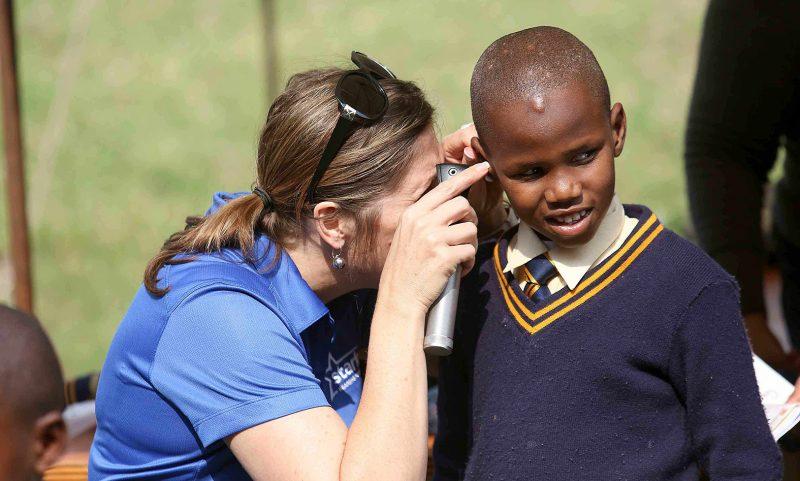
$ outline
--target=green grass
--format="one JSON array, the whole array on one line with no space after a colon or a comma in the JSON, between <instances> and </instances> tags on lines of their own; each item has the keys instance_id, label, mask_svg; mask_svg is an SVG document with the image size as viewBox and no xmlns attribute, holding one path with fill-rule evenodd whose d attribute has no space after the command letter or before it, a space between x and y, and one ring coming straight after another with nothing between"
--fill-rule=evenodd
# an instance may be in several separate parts
<instances>
[{"instance_id":1,"label":"green grass","mask_svg":"<svg viewBox=\"0 0 800 481\"><path fill-rule=\"evenodd\" d=\"M28 0L17 2L16 12L34 257L36 311L51 333L68 374L99 368L114 332L140 282L145 263L187 214L203 212L214 190L247 188L252 180L255 143L267 106L263 56L264 35L259 2L177 1L148 2ZM402 78L416 80L437 106L440 132L447 133L469 119L468 81L473 64L484 48L498 36L536 24L558 25L576 34L593 49L609 79L613 100L624 102L630 120L626 151L618 162L618 191L623 201L649 204L668 226L685 232L687 217L681 157L681 142L703 12L703 1L610 1L384 1L368 2L317 0L301 2L276 1L281 80L300 70L332 63L345 65L351 49L360 49L385 62ZM0 254L8 256L6 209L0 215ZM1 298L10 299L6 282Z\"/></svg>"}]
</instances>

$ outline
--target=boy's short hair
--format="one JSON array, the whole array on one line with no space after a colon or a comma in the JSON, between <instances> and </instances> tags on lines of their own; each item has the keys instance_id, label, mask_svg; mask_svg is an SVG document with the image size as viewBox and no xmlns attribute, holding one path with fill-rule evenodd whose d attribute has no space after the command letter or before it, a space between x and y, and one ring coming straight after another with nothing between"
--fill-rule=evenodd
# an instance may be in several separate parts
<instances>
[{"instance_id":1,"label":"boy's short hair","mask_svg":"<svg viewBox=\"0 0 800 481\"><path fill-rule=\"evenodd\" d=\"M39 322L32 316L0 304L0 394L0 414L4 412L13 416L15 422L31 424L41 416L52 411L61 412L65 406L63 373L54 348Z\"/></svg>"},{"instance_id":2,"label":"boy's short hair","mask_svg":"<svg viewBox=\"0 0 800 481\"><path fill-rule=\"evenodd\" d=\"M493 133L488 118L488 110L493 105L530 100L543 95L550 89L575 81L582 82L603 105L606 110L610 110L610 97L608 85L604 74L592 51L574 35L557 27L539 26L512 33L497 39L481 55L473 71L470 89L473 121L481 139Z\"/></svg>"}]
</instances>

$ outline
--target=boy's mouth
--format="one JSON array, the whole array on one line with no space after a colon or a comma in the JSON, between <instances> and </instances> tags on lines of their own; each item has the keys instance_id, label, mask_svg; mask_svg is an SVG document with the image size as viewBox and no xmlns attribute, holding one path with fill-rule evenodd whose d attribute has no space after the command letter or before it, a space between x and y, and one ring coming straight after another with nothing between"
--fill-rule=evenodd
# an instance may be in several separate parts
<instances>
[{"instance_id":1,"label":"boy's mouth","mask_svg":"<svg viewBox=\"0 0 800 481\"><path fill-rule=\"evenodd\" d=\"M563 238L575 237L584 233L588 227L590 217L593 212L593 208L584 208L556 216L555 215L545 217L545 220L553 233Z\"/></svg>"},{"instance_id":2,"label":"boy's mouth","mask_svg":"<svg viewBox=\"0 0 800 481\"><path fill-rule=\"evenodd\" d=\"M578 223L585 218L592 212L592 208L587 208L575 212L559 216L549 216L544 219L552 225L559 226L570 226L574 225Z\"/></svg>"}]
</instances>

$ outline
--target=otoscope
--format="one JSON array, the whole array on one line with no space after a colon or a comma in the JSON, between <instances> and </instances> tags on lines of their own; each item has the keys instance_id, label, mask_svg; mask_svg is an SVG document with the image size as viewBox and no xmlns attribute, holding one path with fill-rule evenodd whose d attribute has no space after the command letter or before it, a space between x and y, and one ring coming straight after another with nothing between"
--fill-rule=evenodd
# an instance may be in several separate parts
<instances>
[{"instance_id":1,"label":"otoscope","mask_svg":"<svg viewBox=\"0 0 800 481\"><path fill-rule=\"evenodd\" d=\"M428 354L439 356L446 356L451 354L453 347L453 336L462 268L460 264L448 280L443 290L428 312L426 330L424 340L424 351ZM451 163L442 163L436 165L438 184L466 169L468 165ZM468 190L460 194L466 197Z\"/></svg>"}]
</instances>

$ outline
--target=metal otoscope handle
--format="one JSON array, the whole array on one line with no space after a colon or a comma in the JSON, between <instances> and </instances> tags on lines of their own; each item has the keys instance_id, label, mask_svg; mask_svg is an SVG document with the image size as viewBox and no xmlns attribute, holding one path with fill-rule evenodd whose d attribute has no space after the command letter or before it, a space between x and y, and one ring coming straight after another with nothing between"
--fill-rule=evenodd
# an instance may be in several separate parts
<instances>
[{"instance_id":1,"label":"metal otoscope handle","mask_svg":"<svg viewBox=\"0 0 800 481\"><path fill-rule=\"evenodd\" d=\"M453 350L453 336L461 275L461 266L458 266L455 272L448 280L442 292L428 312L426 330L424 340L424 351L428 354L440 356L448 356ZM468 165L449 163L437 164L437 178L440 183L466 169ZM467 196L467 190L462 195Z\"/></svg>"}]
</instances>

